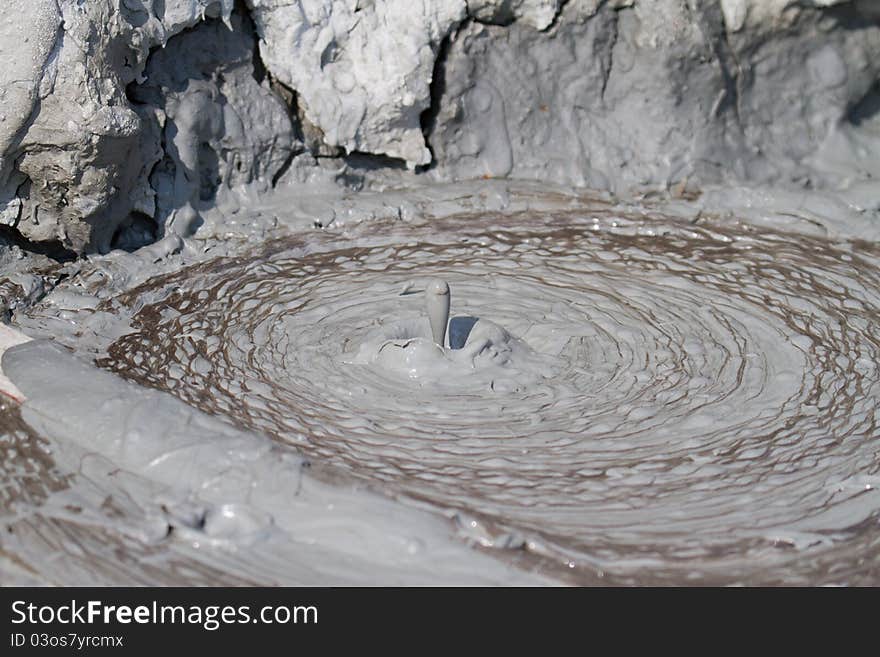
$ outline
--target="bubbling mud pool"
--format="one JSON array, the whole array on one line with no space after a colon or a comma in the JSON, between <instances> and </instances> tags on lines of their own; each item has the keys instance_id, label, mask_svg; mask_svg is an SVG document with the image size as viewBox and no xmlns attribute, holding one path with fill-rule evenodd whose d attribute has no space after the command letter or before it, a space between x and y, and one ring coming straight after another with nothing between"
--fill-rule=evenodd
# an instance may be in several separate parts
<instances>
[{"instance_id":1,"label":"bubbling mud pool","mask_svg":"<svg viewBox=\"0 0 880 657\"><path fill-rule=\"evenodd\" d=\"M484 546L526 552L577 581L683 582L876 582L880 568L880 445L876 414L880 382L880 263L876 246L785 234L738 224L712 225L605 212L452 217L425 226L371 223L332 233L287 238L256 249L247 257L216 259L148 282L111 302L134 313L134 331L116 340L98 364L140 383L169 391L196 407L290 444L312 458L373 482L383 490L455 514L462 533ZM435 376L414 376L356 356L362 345L394 323L427 328L423 300L398 295L403 286L437 277L450 282L453 322L488 318L530 350L526 366L456 367Z\"/></svg>"}]
</instances>

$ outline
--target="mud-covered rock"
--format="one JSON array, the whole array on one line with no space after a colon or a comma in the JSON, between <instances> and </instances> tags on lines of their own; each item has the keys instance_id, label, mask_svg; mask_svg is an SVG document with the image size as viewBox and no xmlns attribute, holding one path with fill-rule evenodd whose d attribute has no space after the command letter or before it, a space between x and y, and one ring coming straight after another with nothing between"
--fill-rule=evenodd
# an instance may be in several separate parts
<instances>
[{"instance_id":1,"label":"mud-covered rock","mask_svg":"<svg viewBox=\"0 0 880 657\"><path fill-rule=\"evenodd\" d=\"M518 23L505 27L469 23L450 40L429 139L443 179L458 179L482 176L532 178L620 191L636 187L740 181L828 183L802 164L835 132L851 123L850 110L871 92L880 71L880 27L854 3L786 10L787 5L727 1L721 3L633 2L630 6L569 3L550 32L542 33Z\"/></svg>"},{"instance_id":2,"label":"mud-covered rock","mask_svg":"<svg viewBox=\"0 0 880 657\"><path fill-rule=\"evenodd\" d=\"M32 242L52 242L78 253L135 247L168 231L184 235L199 225L199 205L210 204L218 187L255 184L261 191L278 182L300 148L319 158L371 158L374 168L408 166L411 176L457 180L479 177L516 177L624 191L642 187L692 187L728 181L820 187L864 186L880 155L865 131L876 123L880 58L880 11L873 0L652 0L433 0L422 2L231 0L6 0L0 14L0 52L7 63L0 71L0 222Z\"/></svg>"}]
</instances>

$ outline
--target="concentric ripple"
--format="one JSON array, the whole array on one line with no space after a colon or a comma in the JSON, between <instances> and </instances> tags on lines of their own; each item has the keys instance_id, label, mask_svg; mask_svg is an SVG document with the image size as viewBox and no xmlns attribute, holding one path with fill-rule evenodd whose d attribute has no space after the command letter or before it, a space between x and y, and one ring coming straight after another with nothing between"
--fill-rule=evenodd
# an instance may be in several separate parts
<instances>
[{"instance_id":1,"label":"concentric ripple","mask_svg":"<svg viewBox=\"0 0 880 657\"><path fill-rule=\"evenodd\" d=\"M662 217L623 216L604 210L579 214L458 217L424 226L369 224L342 233L309 235L271 244L244 258L216 260L151 282L116 301L135 311L135 331L116 341L100 364L148 385L166 389L195 406L295 445L307 454L367 478L390 491L459 512L460 529L486 545L522 546L588 581L599 572L622 581L826 581L876 579L880 557L880 432L875 418L880 385L880 274L877 248L864 244L842 244L737 225L696 225ZM537 376L451 377L440 381L416 381L352 359L362 341L389 322L423 321L423 301L398 295L404 283L440 276L452 287L452 316L484 317L503 327L551 365Z\"/></svg>"}]
</instances>

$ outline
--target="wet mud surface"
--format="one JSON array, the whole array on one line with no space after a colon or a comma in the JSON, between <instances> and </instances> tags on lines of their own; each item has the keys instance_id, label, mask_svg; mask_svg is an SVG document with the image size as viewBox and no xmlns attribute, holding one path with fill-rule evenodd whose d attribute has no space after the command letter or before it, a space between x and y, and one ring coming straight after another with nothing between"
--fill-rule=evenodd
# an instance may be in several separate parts
<instances>
[{"instance_id":1,"label":"wet mud surface","mask_svg":"<svg viewBox=\"0 0 880 657\"><path fill-rule=\"evenodd\" d=\"M3 478L0 482L0 508L11 510L21 507L28 507L42 503L50 493L66 488L66 476L57 471L48 446L22 419L16 405L0 395L0 446L4 468Z\"/></svg>"},{"instance_id":2,"label":"wet mud surface","mask_svg":"<svg viewBox=\"0 0 880 657\"><path fill-rule=\"evenodd\" d=\"M81 495L83 483L88 481L88 466L72 472L56 466L52 446L23 420L17 406L0 396L0 456L4 465L0 477L0 558L16 565L17 577L4 573L0 580L1 585L63 584L73 582L83 585L220 585L235 586L260 584L259 578L250 579L237 573L242 569L218 563L210 564L196 555L184 552L166 543L150 543L134 538L128 529L137 522L138 510L127 499L121 488L103 485L103 502L98 509L86 509L88 497ZM80 494L71 492L71 487L80 486Z\"/></svg>"},{"instance_id":3,"label":"wet mud surface","mask_svg":"<svg viewBox=\"0 0 880 657\"><path fill-rule=\"evenodd\" d=\"M134 331L116 340L97 363L131 380L170 392L191 405L287 443L321 463L365 479L390 494L411 498L455 515L462 535L513 560L533 559L566 581L585 583L878 583L880 551L880 433L875 415L880 384L880 252L869 243L840 243L735 224L713 225L599 209L595 212L453 217L422 226L370 223L340 232L279 239L239 258L220 258L154 279L98 309L132 312ZM452 286L452 319L487 318L527 345L540 361L533 369L497 367L492 377L464 367L426 381L352 358L360 345L385 324L424 321L423 302L398 295L403 285L441 277Z\"/></svg>"}]
</instances>

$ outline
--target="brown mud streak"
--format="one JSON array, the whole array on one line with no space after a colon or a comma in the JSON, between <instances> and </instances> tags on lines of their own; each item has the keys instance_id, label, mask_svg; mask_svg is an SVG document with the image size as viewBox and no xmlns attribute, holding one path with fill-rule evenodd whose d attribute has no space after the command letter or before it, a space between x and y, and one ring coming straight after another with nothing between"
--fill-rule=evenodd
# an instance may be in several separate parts
<instances>
[{"instance_id":1,"label":"brown mud streak","mask_svg":"<svg viewBox=\"0 0 880 657\"><path fill-rule=\"evenodd\" d=\"M69 483L69 477L58 472L49 452L47 443L32 430L22 419L16 405L0 396L0 459L4 464L0 486L0 508L11 510L17 505L38 506L52 493L67 488Z\"/></svg>"}]
</instances>

